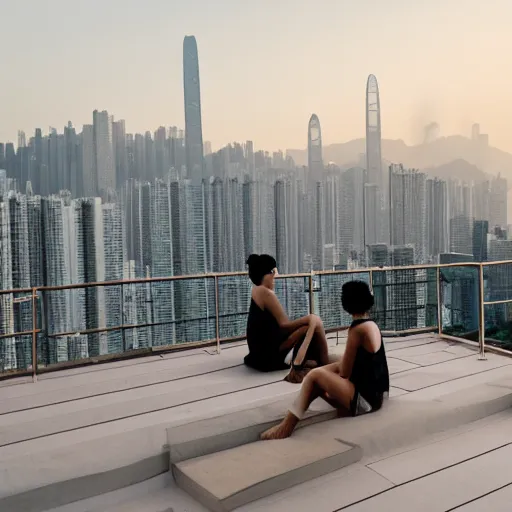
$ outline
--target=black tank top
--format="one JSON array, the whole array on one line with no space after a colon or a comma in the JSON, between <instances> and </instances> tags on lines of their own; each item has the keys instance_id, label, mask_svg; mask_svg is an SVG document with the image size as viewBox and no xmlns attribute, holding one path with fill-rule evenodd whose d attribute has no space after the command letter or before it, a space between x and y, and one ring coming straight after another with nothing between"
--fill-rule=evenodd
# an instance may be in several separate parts
<instances>
[{"instance_id":1,"label":"black tank top","mask_svg":"<svg viewBox=\"0 0 512 512\"><path fill-rule=\"evenodd\" d=\"M381 334L381 345L378 351L374 353L368 352L361 344L358 348L351 375L349 380L353 383L357 391L364 395L389 393L389 375L386 354ZM350 328L353 328L363 323L370 321L370 319L359 319L352 322Z\"/></svg>"},{"instance_id":2,"label":"black tank top","mask_svg":"<svg viewBox=\"0 0 512 512\"><path fill-rule=\"evenodd\" d=\"M284 338L278 323L274 316L267 310L261 309L253 299L251 299L247 324L247 340L249 351L252 357L258 359L272 357L272 355L279 353L279 348Z\"/></svg>"}]
</instances>

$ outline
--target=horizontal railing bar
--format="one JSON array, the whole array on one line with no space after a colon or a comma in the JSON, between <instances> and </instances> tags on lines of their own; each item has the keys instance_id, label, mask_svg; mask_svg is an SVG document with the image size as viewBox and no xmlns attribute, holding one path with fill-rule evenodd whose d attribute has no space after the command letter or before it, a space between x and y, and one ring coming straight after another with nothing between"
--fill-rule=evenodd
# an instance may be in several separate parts
<instances>
[{"instance_id":1,"label":"horizontal railing bar","mask_svg":"<svg viewBox=\"0 0 512 512\"><path fill-rule=\"evenodd\" d=\"M133 284L143 284L165 282L170 282L191 280L210 279L228 277L242 277L248 275L246 271L239 271L235 272L210 273L196 274L187 274L175 276L140 278L95 282L50 286L45 286L33 287L38 292L44 292L80 289L99 287L122 286ZM374 272L397 272L409 270L416 270L461 267L469 267L478 268L483 265L488 265L503 264L507 263L512 264L512 261L502 261L500 262L485 262L487 263L466 262L443 264L423 264L402 266L376 267L336 270L328 270L277 275L277 279L298 278L306 278L311 276L355 274ZM0 295L15 293L32 293L33 288L26 288L22 289L0 290Z\"/></svg>"},{"instance_id":2,"label":"horizontal railing bar","mask_svg":"<svg viewBox=\"0 0 512 512\"><path fill-rule=\"evenodd\" d=\"M496 261L490 261L482 262L481 265L485 267L492 266L510 264L512 264L512 260L498 260Z\"/></svg>"},{"instance_id":3,"label":"horizontal railing bar","mask_svg":"<svg viewBox=\"0 0 512 512\"><path fill-rule=\"evenodd\" d=\"M10 289L0 290L0 295L10 294L14 294L25 293L30 294L30 298L31 297L33 289L31 288L22 288L18 289Z\"/></svg>"},{"instance_id":4,"label":"horizontal railing bar","mask_svg":"<svg viewBox=\"0 0 512 512\"><path fill-rule=\"evenodd\" d=\"M13 337L28 336L32 336L34 332L33 330L28 330L30 331L25 331L12 333L4 334L0 334L0 340L9 338ZM40 329L36 329L35 331L36 333L40 333L43 331Z\"/></svg>"},{"instance_id":5,"label":"horizontal railing bar","mask_svg":"<svg viewBox=\"0 0 512 512\"><path fill-rule=\"evenodd\" d=\"M484 301L483 304L484 306L491 305L496 305L503 304L512 303L512 299L503 299L505 300L489 301Z\"/></svg>"}]
</instances>

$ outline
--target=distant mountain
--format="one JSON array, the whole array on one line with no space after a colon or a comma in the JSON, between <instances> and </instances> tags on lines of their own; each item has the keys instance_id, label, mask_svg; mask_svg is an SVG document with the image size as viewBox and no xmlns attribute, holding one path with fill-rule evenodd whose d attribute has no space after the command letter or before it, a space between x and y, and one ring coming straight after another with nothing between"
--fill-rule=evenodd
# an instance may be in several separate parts
<instances>
[{"instance_id":1,"label":"distant mountain","mask_svg":"<svg viewBox=\"0 0 512 512\"><path fill-rule=\"evenodd\" d=\"M446 180L450 178L466 181L482 182L489 178L489 175L485 173L473 165L462 159L458 159L446 164L440 165L440 166L423 170L431 176L436 177Z\"/></svg>"},{"instance_id":2,"label":"distant mountain","mask_svg":"<svg viewBox=\"0 0 512 512\"><path fill-rule=\"evenodd\" d=\"M461 136L440 137L429 143L409 147L403 140L382 140L382 157L386 162L401 163L406 167L430 170L436 168L447 177L446 173L457 168L457 178L470 180L483 175L482 171L496 176L499 172L512 184L512 155L506 152L493 147L485 147L468 138ZM360 165L365 152L365 139L356 139L349 142L324 146L323 150L324 162L333 162L343 168L354 165ZM307 150L292 150L286 152L294 158L297 165L307 165ZM452 167L442 170L442 167L448 164Z\"/></svg>"}]
</instances>

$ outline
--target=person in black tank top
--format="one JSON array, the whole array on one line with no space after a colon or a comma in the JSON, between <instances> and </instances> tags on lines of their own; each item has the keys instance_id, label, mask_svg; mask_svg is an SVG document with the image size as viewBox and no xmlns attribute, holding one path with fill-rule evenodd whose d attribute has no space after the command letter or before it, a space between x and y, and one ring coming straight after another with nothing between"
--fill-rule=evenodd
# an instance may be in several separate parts
<instances>
[{"instance_id":1,"label":"person in black tank top","mask_svg":"<svg viewBox=\"0 0 512 512\"><path fill-rule=\"evenodd\" d=\"M268 255L252 255L248 258L249 276L254 285L252 292L247 324L247 340L249 353L244 359L245 364L259 371L266 372L287 369L293 363L299 375L304 366L322 366L329 362L326 336L321 320L312 314L293 321L289 320L274 292L274 283L277 273L276 262L274 258Z\"/></svg>"},{"instance_id":2,"label":"person in black tank top","mask_svg":"<svg viewBox=\"0 0 512 512\"><path fill-rule=\"evenodd\" d=\"M322 398L335 408L348 412L354 416L376 411L382 407L384 398L389 393L389 374L384 344L380 330L376 324L369 319L369 312L373 306L374 298L367 284L361 281L351 281L344 284L342 290L342 306L353 318L348 334L345 352L340 362L312 370L305 378L299 395L282 422L261 435L261 439L282 439L290 436L312 402L317 398Z\"/></svg>"}]
</instances>

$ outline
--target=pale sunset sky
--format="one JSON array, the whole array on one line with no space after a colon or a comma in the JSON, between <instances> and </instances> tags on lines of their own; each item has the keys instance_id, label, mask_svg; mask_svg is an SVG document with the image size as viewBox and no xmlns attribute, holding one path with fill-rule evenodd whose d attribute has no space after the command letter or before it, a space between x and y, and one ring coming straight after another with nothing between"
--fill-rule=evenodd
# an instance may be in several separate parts
<instances>
[{"instance_id":1,"label":"pale sunset sky","mask_svg":"<svg viewBox=\"0 0 512 512\"><path fill-rule=\"evenodd\" d=\"M378 77L381 95L383 137L419 143L424 125L434 120L440 124L442 135L461 134L469 136L472 122L480 122L482 131L490 134L490 145L512 152L512 137L506 123L512 116L512 102L506 98L512 85L511 0L248 0L2 0L0 42L2 50L2 71L0 81L0 141L16 141L18 128L32 135L35 127L61 129L70 119L77 128L92 121L92 111L106 109L118 119L125 119L128 132L154 131L159 125L184 127L182 71L182 44L184 35L196 35L199 50L204 140L211 140L214 149L231 141L254 140L255 147L269 150L306 147L307 121L314 111L320 117L325 145L364 136L364 109L366 78L371 72Z\"/></svg>"}]
</instances>

